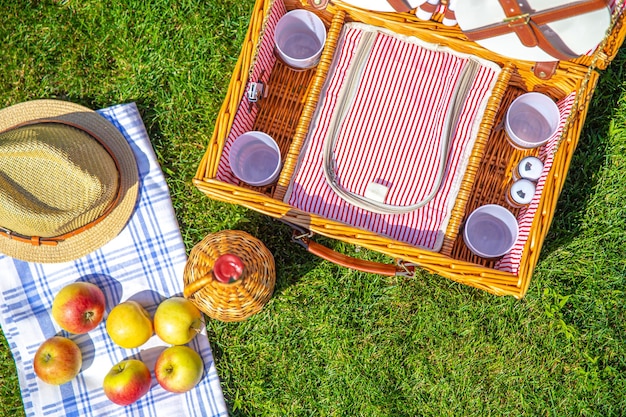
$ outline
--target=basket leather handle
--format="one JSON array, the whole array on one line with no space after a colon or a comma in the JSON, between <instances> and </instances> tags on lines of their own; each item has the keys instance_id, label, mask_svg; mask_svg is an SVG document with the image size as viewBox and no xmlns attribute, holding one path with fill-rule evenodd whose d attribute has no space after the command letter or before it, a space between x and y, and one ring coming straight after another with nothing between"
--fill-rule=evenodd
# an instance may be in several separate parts
<instances>
[{"instance_id":1,"label":"basket leather handle","mask_svg":"<svg viewBox=\"0 0 626 417\"><path fill-rule=\"evenodd\" d=\"M310 253L335 264L358 271L388 276L413 276L413 266L406 265L402 263L398 263L398 265L388 264L365 260L352 257L338 252L314 241L310 239L310 233L307 235L300 234L298 230L294 229L292 240L304 247Z\"/></svg>"}]
</instances>

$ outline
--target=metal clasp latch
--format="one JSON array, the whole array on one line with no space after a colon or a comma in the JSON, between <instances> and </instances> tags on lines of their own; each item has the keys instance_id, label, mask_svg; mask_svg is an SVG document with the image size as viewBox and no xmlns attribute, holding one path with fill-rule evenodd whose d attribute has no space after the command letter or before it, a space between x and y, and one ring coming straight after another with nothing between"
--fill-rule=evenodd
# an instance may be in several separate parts
<instances>
[{"instance_id":1,"label":"metal clasp latch","mask_svg":"<svg viewBox=\"0 0 626 417\"><path fill-rule=\"evenodd\" d=\"M260 82L251 82L248 89L247 94L248 101L254 103L261 99L263 94L264 87L264 83L259 81Z\"/></svg>"},{"instance_id":2,"label":"metal clasp latch","mask_svg":"<svg viewBox=\"0 0 626 417\"><path fill-rule=\"evenodd\" d=\"M259 102L262 98L266 96L265 85L261 79L265 71L263 70L259 76L258 80L255 82L250 82L246 93L246 97L249 104L248 108L248 112L250 113L254 104Z\"/></svg>"},{"instance_id":3,"label":"metal clasp latch","mask_svg":"<svg viewBox=\"0 0 626 417\"><path fill-rule=\"evenodd\" d=\"M314 235L314 233L310 231L303 229L299 227L296 228L296 227L292 225L294 228L292 235L292 241L297 243L301 242L305 239L311 239Z\"/></svg>"},{"instance_id":4,"label":"metal clasp latch","mask_svg":"<svg viewBox=\"0 0 626 417\"><path fill-rule=\"evenodd\" d=\"M401 268L402 268L402 271L400 271L396 272L396 276L410 277L414 277L415 275L415 267L418 265L414 264L416 263L406 262L400 259L396 259L396 265Z\"/></svg>"},{"instance_id":5,"label":"metal clasp latch","mask_svg":"<svg viewBox=\"0 0 626 417\"><path fill-rule=\"evenodd\" d=\"M515 16L507 17L503 19L503 22L508 24L510 26L523 25L527 25L529 22L531 18L530 13L525 13Z\"/></svg>"}]
</instances>

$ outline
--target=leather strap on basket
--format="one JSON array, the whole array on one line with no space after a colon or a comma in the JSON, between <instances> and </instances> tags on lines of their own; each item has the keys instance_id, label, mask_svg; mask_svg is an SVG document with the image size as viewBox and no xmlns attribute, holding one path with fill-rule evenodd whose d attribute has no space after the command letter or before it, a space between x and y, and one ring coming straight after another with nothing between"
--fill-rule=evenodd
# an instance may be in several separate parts
<instances>
[{"instance_id":1,"label":"leather strap on basket","mask_svg":"<svg viewBox=\"0 0 626 417\"><path fill-rule=\"evenodd\" d=\"M408 12L412 10L414 8L405 0L387 0L387 3L397 12Z\"/></svg>"},{"instance_id":2,"label":"leather strap on basket","mask_svg":"<svg viewBox=\"0 0 626 417\"><path fill-rule=\"evenodd\" d=\"M419 6L419 9L430 14L434 14L438 9L439 8L439 4L433 4L429 2L426 2Z\"/></svg>"},{"instance_id":3,"label":"leather strap on basket","mask_svg":"<svg viewBox=\"0 0 626 417\"><path fill-rule=\"evenodd\" d=\"M572 3L538 11L524 11L517 0L498 0L507 17L501 22L475 29L465 30L464 33L472 42L511 33L515 33L523 45L527 47L539 47L551 56L561 60L569 60L579 56L563 44L551 41L542 27L552 22L573 17L603 8L608 7L610 0L589 0Z\"/></svg>"},{"instance_id":4,"label":"leather strap on basket","mask_svg":"<svg viewBox=\"0 0 626 417\"><path fill-rule=\"evenodd\" d=\"M533 72L536 77L543 80L547 80L551 78L555 73L559 63L559 61L552 61L550 62L536 62L533 68Z\"/></svg>"},{"instance_id":5,"label":"leather strap on basket","mask_svg":"<svg viewBox=\"0 0 626 417\"><path fill-rule=\"evenodd\" d=\"M448 7L446 7L444 11L443 15L445 19L456 20L456 14L454 10L453 10Z\"/></svg>"},{"instance_id":6,"label":"leather strap on basket","mask_svg":"<svg viewBox=\"0 0 626 417\"><path fill-rule=\"evenodd\" d=\"M292 240L304 247L308 252L337 265L363 272L387 276L409 276L413 275L413 267L402 264L394 265L359 259L342 254L327 247L311 240L309 236L300 234L300 231L294 228L293 236Z\"/></svg>"}]
</instances>

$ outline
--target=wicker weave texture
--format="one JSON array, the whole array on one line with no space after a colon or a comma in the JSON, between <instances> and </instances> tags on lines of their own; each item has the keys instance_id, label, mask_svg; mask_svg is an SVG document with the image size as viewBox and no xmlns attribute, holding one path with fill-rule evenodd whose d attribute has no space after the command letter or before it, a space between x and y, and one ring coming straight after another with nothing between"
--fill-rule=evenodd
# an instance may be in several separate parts
<instances>
[{"instance_id":1,"label":"wicker weave texture","mask_svg":"<svg viewBox=\"0 0 626 417\"><path fill-rule=\"evenodd\" d=\"M211 318L227 322L241 321L260 311L271 298L275 286L276 276L274 260L272 254L262 242L246 232L225 230L207 236L192 249L184 271L184 295L202 311ZM238 256L243 261L244 267L242 277L231 283L221 283L213 275L213 267L220 255L231 254Z\"/></svg>"},{"instance_id":2,"label":"wicker weave texture","mask_svg":"<svg viewBox=\"0 0 626 417\"><path fill-rule=\"evenodd\" d=\"M575 151L599 73L576 61L560 63L553 77L547 81L534 76L532 62L508 61L467 40L458 29L444 26L435 21L421 23L412 14L367 12L341 3L332 4L320 14L328 26L329 35L322 58L310 82L304 106L299 109L300 119L292 138L286 138L290 142L281 144L281 149L289 149L277 186L265 193L247 187L228 184L215 179L219 156L247 80L247 63L251 62L249 43L258 41L258 29L251 29L268 13L272 0L257 0L249 32L211 141L194 178L196 187L211 198L240 205L330 238L367 248L416 265L426 270L467 285L482 289L496 295L510 295L520 299L525 295L551 222L572 156ZM288 185L300 150L308 132L310 120L319 99L319 91L324 82L342 25L348 21L359 21L389 29L406 36L416 36L428 42L442 44L465 53L470 53L500 64L503 71L484 116L476 145L446 233L443 249L437 253L428 251L309 213L298 210L283 202L284 188ZM565 128L534 219L531 234L527 241L517 275L494 269L492 262L477 258L465 246L459 233L466 215L479 205L495 202L504 194L496 190L510 179L509 168L529 152L512 150L500 130L493 128L501 123L507 104L526 91L538 91L558 101L576 90L578 98L569 123ZM623 16L597 61L601 64L609 60L624 39ZM305 2L286 0L287 9L306 8ZM290 111L284 108L265 111Z\"/></svg>"}]
</instances>

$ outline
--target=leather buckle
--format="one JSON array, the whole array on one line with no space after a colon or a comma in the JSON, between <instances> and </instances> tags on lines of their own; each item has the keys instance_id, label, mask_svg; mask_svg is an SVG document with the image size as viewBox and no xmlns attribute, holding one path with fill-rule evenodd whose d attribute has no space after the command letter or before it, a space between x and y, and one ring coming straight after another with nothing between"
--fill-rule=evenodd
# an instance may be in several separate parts
<instances>
[{"instance_id":1,"label":"leather buckle","mask_svg":"<svg viewBox=\"0 0 626 417\"><path fill-rule=\"evenodd\" d=\"M0 226L0 236L23 243L29 243L35 246L39 246L43 245L48 246L56 246L59 242L64 240L55 237L47 238L35 236L25 236L14 232L9 229Z\"/></svg>"},{"instance_id":2,"label":"leather buckle","mask_svg":"<svg viewBox=\"0 0 626 417\"><path fill-rule=\"evenodd\" d=\"M531 18L530 13L524 13L519 15L503 18L503 22L508 24L509 27L512 27L526 25L530 22Z\"/></svg>"}]
</instances>

